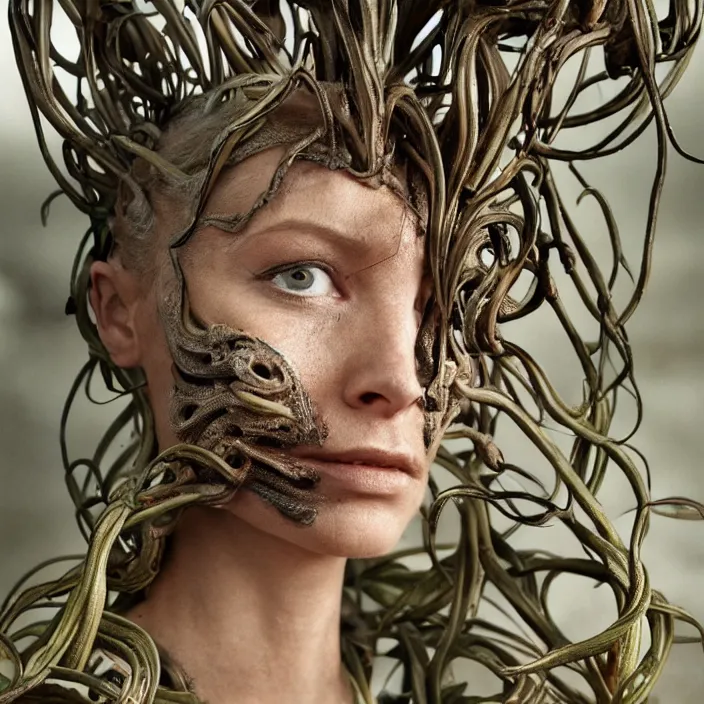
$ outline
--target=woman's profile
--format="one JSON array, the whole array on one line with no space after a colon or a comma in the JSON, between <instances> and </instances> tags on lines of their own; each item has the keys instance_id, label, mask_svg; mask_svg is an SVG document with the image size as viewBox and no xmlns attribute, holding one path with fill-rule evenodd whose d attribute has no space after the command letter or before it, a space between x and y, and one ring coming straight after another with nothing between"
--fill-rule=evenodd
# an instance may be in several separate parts
<instances>
[{"instance_id":1,"label":"woman's profile","mask_svg":"<svg viewBox=\"0 0 704 704\"><path fill-rule=\"evenodd\" d=\"M32 573L0 607L0 701L224 704L552 702L644 702L649 696L675 640L675 623L694 620L651 585L640 556L652 506L647 479L627 441L610 433L618 394L638 394L626 329L646 284L668 139L679 151L662 103L680 76L700 30L701 14L678 2L659 20L649 0L601 2L256 1L9 0L12 40L42 152L61 190L90 220L76 258L67 309L88 344L89 358L69 393L62 429L78 394L102 384L117 399L118 414L89 457L71 457L63 440L66 480L89 548L54 580ZM641 262L628 303L617 309L611 293L628 269L608 201L580 172L580 162L615 153L652 121L658 129L660 156ZM562 399L538 361L504 331L539 309L549 310L561 327L584 381L582 400ZM547 592L560 574L573 574L611 589L617 616L609 626L573 643L551 612ZM552 165L567 162L584 193L597 201L613 243L613 266L602 271L573 220ZM633 493L634 519L629 540L623 540L597 498L606 472L623 472ZM555 522L565 526L583 550L580 558L515 547L516 530ZM553 482L495 441L498 421L514 424L532 444ZM560 133L618 117L607 136L577 152L562 147ZM469 659L497 677L496 694L479 698L456 668ZM560 298L567 286L575 291L599 334L583 340ZM419 514L425 563L419 567L395 546ZM381 654L397 663L399 684L372 691L374 662ZM589 112L577 111L580 94L619 79L620 91ZM512 630L481 618L481 601L500 597L517 626ZM52 35L58 13L71 23L79 50L68 59ZM583 62L570 93L559 102L553 88L566 63ZM453 510L459 522L452 545L435 540L440 517ZM47 124L65 140L60 161L45 146ZM700 511L698 503L678 498L676 515ZM567 447L545 431L550 425L565 432Z\"/></svg>"}]
</instances>

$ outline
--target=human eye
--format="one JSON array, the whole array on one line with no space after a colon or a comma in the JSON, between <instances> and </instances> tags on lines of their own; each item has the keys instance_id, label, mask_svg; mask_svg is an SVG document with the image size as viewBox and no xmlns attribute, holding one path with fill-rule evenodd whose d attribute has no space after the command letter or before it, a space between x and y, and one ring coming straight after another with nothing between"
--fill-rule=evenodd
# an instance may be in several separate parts
<instances>
[{"instance_id":1,"label":"human eye","mask_svg":"<svg viewBox=\"0 0 704 704\"><path fill-rule=\"evenodd\" d=\"M314 263L301 262L267 271L261 276L269 281L282 290L293 295L309 297L330 295L340 296L329 273L321 266Z\"/></svg>"}]
</instances>

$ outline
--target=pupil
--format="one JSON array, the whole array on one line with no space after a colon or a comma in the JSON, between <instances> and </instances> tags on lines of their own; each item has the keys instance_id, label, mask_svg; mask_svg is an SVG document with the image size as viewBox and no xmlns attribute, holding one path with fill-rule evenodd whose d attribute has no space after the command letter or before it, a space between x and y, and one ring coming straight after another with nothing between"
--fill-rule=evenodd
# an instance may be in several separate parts
<instances>
[{"instance_id":1,"label":"pupil","mask_svg":"<svg viewBox=\"0 0 704 704\"><path fill-rule=\"evenodd\" d=\"M310 272L304 269L297 269L290 273L290 277L292 281L293 287L299 290L302 290L308 287L308 284L312 283L311 278Z\"/></svg>"}]
</instances>

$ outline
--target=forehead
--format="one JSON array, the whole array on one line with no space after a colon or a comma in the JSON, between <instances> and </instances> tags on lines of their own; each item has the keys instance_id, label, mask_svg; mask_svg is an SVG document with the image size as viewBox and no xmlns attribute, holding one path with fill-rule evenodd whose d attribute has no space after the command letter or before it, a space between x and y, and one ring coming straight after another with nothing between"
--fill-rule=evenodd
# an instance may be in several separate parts
<instances>
[{"instance_id":1,"label":"forehead","mask_svg":"<svg viewBox=\"0 0 704 704\"><path fill-rule=\"evenodd\" d=\"M423 256L423 244L422 229L412 208L388 186L371 186L357 179L344 170L332 170L310 161L297 160L290 167L271 199L257 211L245 229L245 233L265 229L289 222L309 225L310 227L338 234L342 244L353 245L358 251L365 250L376 256L392 256L403 240L405 249L413 251L416 258ZM223 173L214 188L205 208L205 214L213 216L230 216L249 212L269 187L272 178L285 152L283 148L271 148L247 159Z\"/></svg>"}]
</instances>

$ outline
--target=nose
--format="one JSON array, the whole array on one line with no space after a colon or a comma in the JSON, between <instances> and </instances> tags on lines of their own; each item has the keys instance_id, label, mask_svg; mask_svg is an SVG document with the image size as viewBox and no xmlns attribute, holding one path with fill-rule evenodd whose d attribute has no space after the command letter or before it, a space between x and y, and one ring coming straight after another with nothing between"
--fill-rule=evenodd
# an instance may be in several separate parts
<instances>
[{"instance_id":1,"label":"nose","mask_svg":"<svg viewBox=\"0 0 704 704\"><path fill-rule=\"evenodd\" d=\"M397 295L395 300L366 311L355 326L354 333L344 351L343 399L348 405L356 409L367 409L381 417L390 418L417 402L423 391L418 376L415 349L415 342L418 329L418 314L407 298Z\"/></svg>"}]
</instances>

